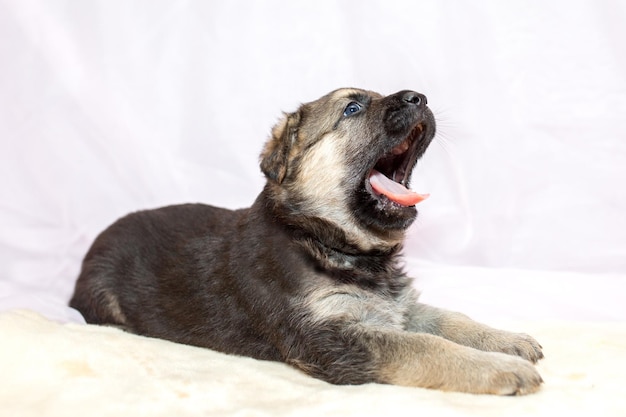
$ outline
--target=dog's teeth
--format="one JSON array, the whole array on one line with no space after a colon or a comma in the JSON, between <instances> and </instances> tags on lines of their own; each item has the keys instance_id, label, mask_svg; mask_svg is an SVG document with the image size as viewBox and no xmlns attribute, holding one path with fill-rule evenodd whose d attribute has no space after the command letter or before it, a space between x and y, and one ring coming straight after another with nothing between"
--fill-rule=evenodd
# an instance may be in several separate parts
<instances>
[{"instance_id":1,"label":"dog's teeth","mask_svg":"<svg viewBox=\"0 0 626 417\"><path fill-rule=\"evenodd\" d=\"M394 155L399 155L404 153L409 149L410 145L409 141L407 140L406 140L397 146L392 149L391 152Z\"/></svg>"}]
</instances>

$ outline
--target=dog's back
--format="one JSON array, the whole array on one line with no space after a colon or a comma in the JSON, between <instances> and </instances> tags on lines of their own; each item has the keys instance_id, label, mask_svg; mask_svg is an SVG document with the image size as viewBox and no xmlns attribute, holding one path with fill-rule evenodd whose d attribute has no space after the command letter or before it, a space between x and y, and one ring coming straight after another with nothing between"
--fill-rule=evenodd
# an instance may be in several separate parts
<instances>
[{"instance_id":1,"label":"dog's back","mask_svg":"<svg viewBox=\"0 0 626 417\"><path fill-rule=\"evenodd\" d=\"M248 219L249 209L234 211L201 204L185 204L132 213L120 219L99 235L85 257L70 306L80 311L88 323L113 325L141 334L231 352L238 346L245 351L237 353L276 360L276 352L251 329L246 329L251 323L233 290L242 284L241 277L231 276L232 252L244 252L245 248L231 247L238 239L233 236L241 222ZM207 338L206 334L220 334L220 338ZM242 285L253 285L249 280Z\"/></svg>"},{"instance_id":2,"label":"dog's back","mask_svg":"<svg viewBox=\"0 0 626 417\"><path fill-rule=\"evenodd\" d=\"M142 314L139 307L137 312L121 311L119 298L120 288L124 291L122 297L130 291L150 292L158 281L148 282L141 278L147 274L154 277L156 273L173 266L173 256L179 256L192 248L183 247L183 241L206 237L208 235L219 236L220 228L231 222L236 215L232 211L199 204L186 204L136 212L119 219L100 234L94 242L83 260L82 269L76 285L76 291L69 304L83 313L87 323L110 324L124 327L133 326L126 318L126 314ZM165 242L169 243L171 247L164 247ZM181 259L175 262L183 263Z\"/></svg>"}]
</instances>

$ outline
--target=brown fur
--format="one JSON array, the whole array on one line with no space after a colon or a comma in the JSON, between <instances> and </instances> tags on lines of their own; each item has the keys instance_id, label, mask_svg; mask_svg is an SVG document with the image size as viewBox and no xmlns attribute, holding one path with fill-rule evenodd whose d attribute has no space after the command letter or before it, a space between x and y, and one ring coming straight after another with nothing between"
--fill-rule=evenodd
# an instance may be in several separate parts
<instances>
[{"instance_id":1,"label":"brown fur","mask_svg":"<svg viewBox=\"0 0 626 417\"><path fill-rule=\"evenodd\" d=\"M417 215L416 207L404 207L373 191L368 179L373 168L407 185L414 163L421 157L435 134L435 121L424 96L406 90L386 97L366 90L339 89L286 115L275 127L261 155L261 169L268 179L265 187L251 208L233 211L199 204L173 206L134 213L117 221L97 238L84 260L71 305L82 312L88 322L120 326L132 332L261 359L284 361L311 375L335 384L386 383L475 393L520 394L536 392L542 381L532 364L542 357L540 345L530 336L492 329L461 315L421 304L398 260L404 233ZM410 144L409 150L396 157L398 144Z\"/></svg>"}]
</instances>

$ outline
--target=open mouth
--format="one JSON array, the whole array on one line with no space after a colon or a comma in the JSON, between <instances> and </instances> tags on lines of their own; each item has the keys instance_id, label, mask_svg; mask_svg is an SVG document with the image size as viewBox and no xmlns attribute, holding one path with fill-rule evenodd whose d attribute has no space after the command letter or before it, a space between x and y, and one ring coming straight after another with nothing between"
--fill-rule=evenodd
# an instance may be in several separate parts
<instances>
[{"instance_id":1,"label":"open mouth","mask_svg":"<svg viewBox=\"0 0 626 417\"><path fill-rule=\"evenodd\" d=\"M377 198L382 199L386 199L400 206L407 207L414 206L428 197L428 194L419 194L413 191L408 188L408 183L414 166L423 151L421 151L420 140L424 132L424 127L421 123L416 125L403 142L393 148L379 159L367 177L372 190L372 194Z\"/></svg>"}]
</instances>

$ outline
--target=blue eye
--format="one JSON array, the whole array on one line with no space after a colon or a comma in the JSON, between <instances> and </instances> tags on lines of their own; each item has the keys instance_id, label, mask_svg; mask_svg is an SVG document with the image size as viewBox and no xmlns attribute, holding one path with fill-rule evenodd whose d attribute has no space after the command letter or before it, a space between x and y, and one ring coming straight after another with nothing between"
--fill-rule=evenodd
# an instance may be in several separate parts
<instances>
[{"instance_id":1,"label":"blue eye","mask_svg":"<svg viewBox=\"0 0 626 417\"><path fill-rule=\"evenodd\" d=\"M349 116L354 114L358 112L362 109L362 107L359 103L355 102L350 102L347 106L344 111L343 115L345 116Z\"/></svg>"}]
</instances>

